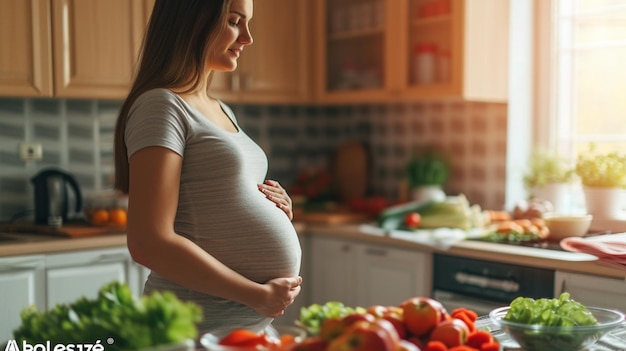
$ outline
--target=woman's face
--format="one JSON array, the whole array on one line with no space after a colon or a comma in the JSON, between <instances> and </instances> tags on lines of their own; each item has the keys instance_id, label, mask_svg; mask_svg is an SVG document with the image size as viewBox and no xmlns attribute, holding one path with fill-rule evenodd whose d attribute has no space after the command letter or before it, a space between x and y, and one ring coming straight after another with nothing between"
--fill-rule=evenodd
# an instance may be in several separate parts
<instances>
[{"instance_id":1,"label":"woman's face","mask_svg":"<svg viewBox=\"0 0 626 351\"><path fill-rule=\"evenodd\" d=\"M253 40L249 28L249 22L253 14L253 0L232 0L231 6L227 16L227 21L226 28L216 40L213 53L208 60L208 69L220 71L232 71L236 69L237 65L237 60L241 54L244 47L248 45L252 44Z\"/></svg>"}]
</instances>

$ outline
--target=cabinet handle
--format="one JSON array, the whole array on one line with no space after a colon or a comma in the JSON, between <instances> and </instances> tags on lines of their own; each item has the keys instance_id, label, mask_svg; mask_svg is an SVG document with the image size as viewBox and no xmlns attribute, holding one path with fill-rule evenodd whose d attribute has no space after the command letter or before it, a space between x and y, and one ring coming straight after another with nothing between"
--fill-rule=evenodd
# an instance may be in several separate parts
<instances>
[{"instance_id":1,"label":"cabinet handle","mask_svg":"<svg viewBox=\"0 0 626 351\"><path fill-rule=\"evenodd\" d=\"M376 256L387 256L387 250L370 248L368 248L364 251L367 255Z\"/></svg>"},{"instance_id":2,"label":"cabinet handle","mask_svg":"<svg viewBox=\"0 0 626 351\"><path fill-rule=\"evenodd\" d=\"M230 74L231 82L231 91L239 91L241 88L240 80L240 76L238 72L235 71Z\"/></svg>"},{"instance_id":3,"label":"cabinet handle","mask_svg":"<svg viewBox=\"0 0 626 351\"><path fill-rule=\"evenodd\" d=\"M516 281L512 280L505 280L495 279L464 273L458 273L455 275L455 279L458 283L463 284L477 286L484 288L490 288L507 292L517 292L519 289L519 285Z\"/></svg>"},{"instance_id":4,"label":"cabinet handle","mask_svg":"<svg viewBox=\"0 0 626 351\"><path fill-rule=\"evenodd\" d=\"M241 76L241 86L242 90L246 91L251 89L252 83L252 75L248 73L242 73Z\"/></svg>"}]
</instances>

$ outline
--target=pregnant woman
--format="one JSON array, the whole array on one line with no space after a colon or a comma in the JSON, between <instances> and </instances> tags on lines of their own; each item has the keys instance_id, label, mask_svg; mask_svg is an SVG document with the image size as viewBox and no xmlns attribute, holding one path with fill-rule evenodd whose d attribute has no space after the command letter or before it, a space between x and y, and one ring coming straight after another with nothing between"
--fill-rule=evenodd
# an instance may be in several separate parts
<instances>
[{"instance_id":1,"label":"pregnant woman","mask_svg":"<svg viewBox=\"0 0 626 351\"><path fill-rule=\"evenodd\" d=\"M241 129L232 111L222 102L210 96L210 80L214 71L233 71L237 66L237 60L246 46L252 44L249 22L253 14L252 0L157 0L151 16L135 81L120 111L115 131L115 187L129 197L127 245L134 260L152 270L143 293L161 290L173 291L182 300L195 302L203 308L204 317L199 326L200 333L217 330L225 331L240 328L262 331L291 304L300 292L301 277L299 277L301 250L297 235L291 222L293 216L290 198L278 182L265 179L268 166L266 155Z\"/></svg>"}]
</instances>

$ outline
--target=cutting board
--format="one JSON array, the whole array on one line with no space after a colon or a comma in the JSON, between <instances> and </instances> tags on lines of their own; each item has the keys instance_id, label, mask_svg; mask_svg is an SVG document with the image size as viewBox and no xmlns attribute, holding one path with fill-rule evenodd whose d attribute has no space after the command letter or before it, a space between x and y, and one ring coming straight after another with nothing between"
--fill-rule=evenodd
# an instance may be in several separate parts
<instances>
[{"instance_id":1,"label":"cutting board","mask_svg":"<svg viewBox=\"0 0 626 351\"><path fill-rule=\"evenodd\" d=\"M103 226L73 225L65 225L59 228L54 228L47 226L24 223L14 223L12 224L6 224L0 225L0 230L12 233L27 233L58 236L67 237L81 237L125 232L125 227Z\"/></svg>"},{"instance_id":2,"label":"cutting board","mask_svg":"<svg viewBox=\"0 0 626 351\"><path fill-rule=\"evenodd\" d=\"M294 221L301 222L309 223L332 224L343 224L364 222L368 220L368 216L362 213L346 212L301 212L294 215Z\"/></svg>"},{"instance_id":3,"label":"cutting board","mask_svg":"<svg viewBox=\"0 0 626 351\"><path fill-rule=\"evenodd\" d=\"M366 195L368 183L368 154L365 146L361 142L355 141L351 141L340 145L337 150L333 162L333 177L336 184L339 197L341 201L346 202L351 199L356 198L362 198Z\"/></svg>"}]
</instances>

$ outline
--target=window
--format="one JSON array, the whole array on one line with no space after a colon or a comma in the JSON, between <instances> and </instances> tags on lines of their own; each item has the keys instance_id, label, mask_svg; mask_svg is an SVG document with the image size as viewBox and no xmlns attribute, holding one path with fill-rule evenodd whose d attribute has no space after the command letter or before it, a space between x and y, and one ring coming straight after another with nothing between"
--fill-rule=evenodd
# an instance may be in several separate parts
<instances>
[{"instance_id":1,"label":"window","mask_svg":"<svg viewBox=\"0 0 626 351\"><path fill-rule=\"evenodd\" d=\"M626 0L534 0L535 12L535 34L534 97L535 115L532 133L535 146L553 150L575 162L576 156L587 151L591 142L596 145L596 151L606 153L615 151L626 155ZM584 207L582 188L578 185L572 193L572 208ZM623 217L613 223L626 231L626 208ZM622 204L626 207L626 191L624 190Z\"/></svg>"},{"instance_id":2,"label":"window","mask_svg":"<svg viewBox=\"0 0 626 351\"><path fill-rule=\"evenodd\" d=\"M574 158L578 153L586 151L590 142L596 144L598 151L616 151L626 154L626 2L622 0L539 0L535 2L538 21L536 36L537 48L536 90L537 114L534 133L537 144L557 150L562 154Z\"/></svg>"}]
</instances>

